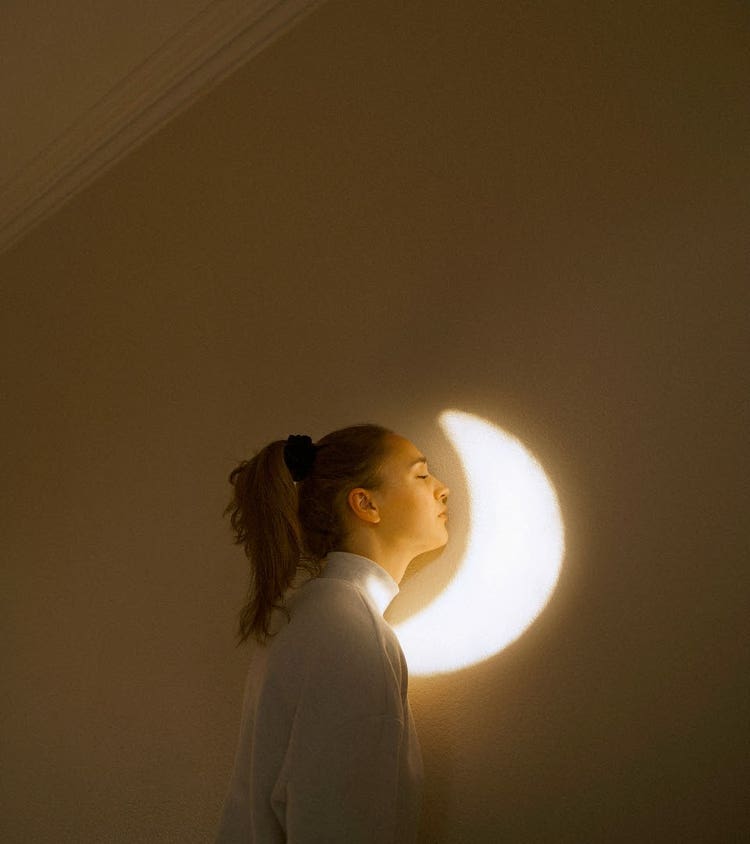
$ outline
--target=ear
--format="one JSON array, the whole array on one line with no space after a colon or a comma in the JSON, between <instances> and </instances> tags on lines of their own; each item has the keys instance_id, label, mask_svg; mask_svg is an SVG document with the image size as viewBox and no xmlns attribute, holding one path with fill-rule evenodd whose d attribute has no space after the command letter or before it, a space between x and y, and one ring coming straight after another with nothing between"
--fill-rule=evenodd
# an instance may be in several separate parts
<instances>
[{"instance_id":1,"label":"ear","mask_svg":"<svg viewBox=\"0 0 750 844\"><path fill-rule=\"evenodd\" d=\"M375 524L380 521L380 516L378 509L369 492L362 488L355 488L350 491L347 497L348 506L357 517L368 523Z\"/></svg>"}]
</instances>

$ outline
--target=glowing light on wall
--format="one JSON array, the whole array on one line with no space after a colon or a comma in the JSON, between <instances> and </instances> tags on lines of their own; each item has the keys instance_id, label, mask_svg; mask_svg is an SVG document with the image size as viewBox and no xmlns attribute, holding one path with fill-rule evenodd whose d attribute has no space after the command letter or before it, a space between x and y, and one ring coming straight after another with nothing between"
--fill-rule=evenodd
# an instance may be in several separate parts
<instances>
[{"instance_id":1,"label":"glowing light on wall","mask_svg":"<svg viewBox=\"0 0 750 844\"><path fill-rule=\"evenodd\" d=\"M450 672L481 662L502 650L524 632L545 607L557 583L564 553L564 532L558 500L543 468L516 438L477 416L451 409L440 414L439 422L458 455L465 474L470 516L466 550L449 585L429 606L394 627L405 653L411 675L428 675ZM416 577L430 575L429 566Z\"/></svg>"}]
</instances>

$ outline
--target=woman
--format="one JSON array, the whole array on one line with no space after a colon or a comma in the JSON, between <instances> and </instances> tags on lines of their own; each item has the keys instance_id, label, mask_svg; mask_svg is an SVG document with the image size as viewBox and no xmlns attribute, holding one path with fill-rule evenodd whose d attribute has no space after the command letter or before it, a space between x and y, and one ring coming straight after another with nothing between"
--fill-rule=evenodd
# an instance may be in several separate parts
<instances>
[{"instance_id":1,"label":"woman","mask_svg":"<svg viewBox=\"0 0 750 844\"><path fill-rule=\"evenodd\" d=\"M309 436L297 435L270 444L232 471L233 497L228 507L237 544L242 544L250 562L251 583L247 603L240 615L239 644L252 636L251 661L245 688L238 746L216 844L245 843L399 844L416 841L422 794L422 756L407 695L408 670L399 641L383 617L410 562L417 556L447 544L447 487L429 473L425 458L409 440L377 425L359 425L332 432L313 445Z\"/></svg>"}]
</instances>

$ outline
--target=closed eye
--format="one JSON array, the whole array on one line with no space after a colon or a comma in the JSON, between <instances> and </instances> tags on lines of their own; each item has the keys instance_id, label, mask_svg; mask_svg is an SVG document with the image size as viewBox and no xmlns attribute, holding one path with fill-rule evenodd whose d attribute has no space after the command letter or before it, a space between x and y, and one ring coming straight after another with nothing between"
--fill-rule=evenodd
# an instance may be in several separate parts
<instances>
[{"instance_id":1,"label":"closed eye","mask_svg":"<svg viewBox=\"0 0 750 844\"><path fill-rule=\"evenodd\" d=\"M429 475L421 475L416 477L421 478L425 479L429 477Z\"/></svg>"}]
</instances>

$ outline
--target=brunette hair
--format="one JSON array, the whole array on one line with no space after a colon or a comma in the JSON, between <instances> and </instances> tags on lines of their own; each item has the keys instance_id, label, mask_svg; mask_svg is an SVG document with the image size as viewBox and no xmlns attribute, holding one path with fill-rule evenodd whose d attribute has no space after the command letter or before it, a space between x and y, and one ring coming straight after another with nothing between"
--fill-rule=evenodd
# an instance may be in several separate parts
<instances>
[{"instance_id":1,"label":"brunette hair","mask_svg":"<svg viewBox=\"0 0 750 844\"><path fill-rule=\"evenodd\" d=\"M237 647L252 635L263 645L269 636L269 626L273 609L279 608L291 619L282 597L300 567L316 577L322 573L322 561L328 552L339 548L346 536L344 517L347 495L352 488L378 489L382 482L380 471L387 453L389 429L373 424L361 424L341 429L328 434L319 441L311 471L304 480L296 484L284 460L285 439L271 442L252 457L236 466L228 476L234 492L223 514L229 515L235 544L242 545L250 564L250 582L246 602L239 615Z\"/></svg>"}]
</instances>

